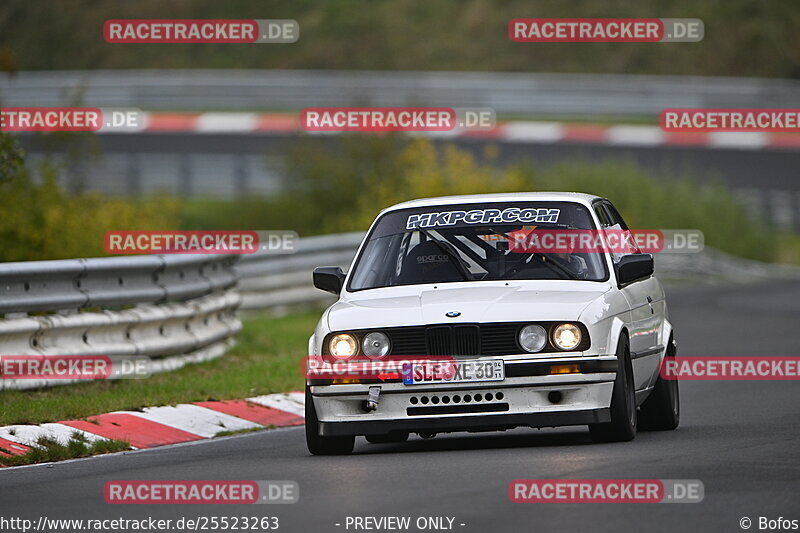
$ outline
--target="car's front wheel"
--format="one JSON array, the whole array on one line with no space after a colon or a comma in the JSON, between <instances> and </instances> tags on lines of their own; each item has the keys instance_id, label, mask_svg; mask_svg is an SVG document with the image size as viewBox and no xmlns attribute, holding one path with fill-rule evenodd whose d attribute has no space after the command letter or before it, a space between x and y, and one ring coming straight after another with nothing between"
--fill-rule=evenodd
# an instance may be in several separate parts
<instances>
[{"instance_id":1,"label":"car's front wheel","mask_svg":"<svg viewBox=\"0 0 800 533\"><path fill-rule=\"evenodd\" d=\"M657 431L673 430L678 427L680 418L680 404L678 383L677 379L667 380L659 375L653 390L647 400L642 404L639 415L640 419L640 428L644 430ZM664 361L672 359L676 356L676 348L671 336L668 343Z\"/></svg>"},{"instance_id":2,"label":"car's front wheel","mask_svg":"<svg viewBox=\"0 0 800 533\"><path fill-rule=\"evenodd\" d=\"M306 387L305 398L305 431L307 447L310 453L314 455L344 455L352 453L356 436L319 436L319 424L312 396L308 387Z\"/></svg>"},{"instance_id":3,"label":"car's front wheel","mask_svg":"<svg viewBox=\"0 0 800 533\"><path fill-rule=\"evenodd\" d=\"M614 442L629 441L635 438L637 430L637 414L632 366L628 340L623 334L619 340L616 353L619 362L618 369L613 389L611 405L611 423L593 424L589 426L591 437L595 442Z\"/></svg>"}]
</instances>

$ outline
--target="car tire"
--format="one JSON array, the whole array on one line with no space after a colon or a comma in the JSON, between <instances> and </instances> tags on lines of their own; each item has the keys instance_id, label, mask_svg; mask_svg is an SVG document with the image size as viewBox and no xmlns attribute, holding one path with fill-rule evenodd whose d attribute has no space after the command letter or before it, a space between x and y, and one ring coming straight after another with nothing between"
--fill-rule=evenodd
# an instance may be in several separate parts
<instances>
[{"instance_id":1,"label":"car tire","mask_svg":"<svg viewBox=\"0 0 800 533\"><path fill-rule=\"evenodd\" d=\"M618 369L614 384L610 409L611 413L611 419L610 423L594 424L589 425L591 439L596 442L616 442L629 441L635 438L637 430L637 414L632 366L627 336L622 335L619 340L616 353L619 363Z\"/></svg>"},{"instance_id":2,"label":"car tire","mask_svg":"<svg viewBox=\"0 0 800 533\"><path fill-rule=\"evenodd\" d=\"M647 400L641 406L639 415L640 429L650 431L662 431L673 430L678 427L680 419L680 400L678 383L677 379L666 380L659 374L655 386ZM667 346L664 362L676 356L676 348L671 336Z\"/></svg>"},{"instance_id":3,"label":"car tire","mask_svg":"<svg viewBox=\"0 0 800 533\"><path fill-rule=\"evenodd\" d=\"M409 437L409 432L392 432L387 434L365 435L366 440L371 443L375 444L396 443L401 443L407 441Z\"/></svg>"},{"instance_id":4,"label":"car tire","mask_svg":"<svg viewBox=\"0 0 800 533\"><path fill-rule=\"evenodd\" d=\"M319 436L319 424L312 396L308 387L306 387L305 398L305 434L307 447L310 453L314 455L346 455L352 453L354 446L355 436Z\"/></svg>"}]
</instances>

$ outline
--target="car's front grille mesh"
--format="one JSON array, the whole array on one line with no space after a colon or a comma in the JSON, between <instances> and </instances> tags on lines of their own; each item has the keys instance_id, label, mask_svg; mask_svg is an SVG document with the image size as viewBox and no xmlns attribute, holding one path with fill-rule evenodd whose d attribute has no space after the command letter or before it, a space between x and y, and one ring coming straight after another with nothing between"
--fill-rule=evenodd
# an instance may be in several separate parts
<instances>
[{"instance_id":1,"label":"car's front grille mesh","mask_svg":"<svg viewBox=\"0 0 800 533\"><path fill-rule=\"evenodd\" d=\"M482 352L481 355L505 355L522 352L517 343L517 336L522 325L518 324L488 324L480 328Z\"/></svg>"},{"instance_id":2,"label":"car's front grille mesh","mask_svg":"<svg viewBox=\"0 0 800 533\"><path fill-rule=\"evenodd\" d=\"M427 355L425 327L400 327L383 330L390 338L392 348L391 353L397 355Z\"/></svg>"},{"instance_id":3,"label":"car's front grille mesh","mask_svg":"<svg viewBox=\"0 0 800 533\"><path fill-rule=\"evenodd\" d=\"M451 337L453 346L452 355L480 355L480 331L478 325L467 325L465 326L455 326Z\"/></svg>"},{"instance_id":4,"label":"car's front grille mesh","mask_svg":"<svg viewBox=\"0 0 800 533\"><path fill-rule=\"evenodd\" d=\"M482 355L506 355L524 353L517 343L517 336L520 329L526 323L491 323L489 324L460 324L456 325L442 324L435 325L388 328L382 330L390 337L393 355L412 356L426 355L437 356ZM576 351L582 351L589 348L589 336L583 327L585 337ZM549 343L542 352L557 351ZM548 330L551 323L540 323Z\"/></svg>"},{"instance_id":5,"label":"car's front grille mesh","mask_svg":"<svg viewBox=\"0 0 800 533\"><path fill-rule=\"evenodd\" d=\"M389 336L391 344L391 355L404 356L497 356L525 353L517 343L517 339L520 329L530 323L514 322L501 323L435 324L424 326L406 326L354 331L360 343L364 335L370 331L381 331ZM577 323L583 334L582 342L572 351L584 351L589 349L591 344L585 325ZM549 340L540 353L559 352ZM330 339L337 332L330 332L323 343L323 354L329 354L327 346ZM558 322L537 322L549 332Z\"/></svg>"},{"instance_id":6,"label":"car's front grille mesh","mask_svg":"<svg viewBox=\"0 0 800 533\"><path fill-rule=\"evenodd\" d=\"M445 325L428 327L425 332L427 355L447 356L454 355L480 355L480 333L479 326L475 325L466 325L452 326Z\"/></svg>"},{"instance_id":7,"label":"car's front grille mesh","mask_svg":"<svg viewBox=\"0 0 800 533\"><path fill-rule=\"evenodd\" d=\"M443 356L466 355L496 355L520 353L515 340L519 326L514 324L470 324L468 325L436 325L424 327L402 327L385 329L391 340L393 355L422 355Z\"/></svg>"},{"instance_id":8,"label":"car's front grille mesh","mask_svg":"<svg viewBox=\"0 0 800 533\"><path fill-rule=\"evenodd\" d=\"M426 337L427 353L424 355L453 355L451 350L452 338L452 329L448 326L438 326L436 327L431 327L426 329Z\"/></svg>"}]
</instances>

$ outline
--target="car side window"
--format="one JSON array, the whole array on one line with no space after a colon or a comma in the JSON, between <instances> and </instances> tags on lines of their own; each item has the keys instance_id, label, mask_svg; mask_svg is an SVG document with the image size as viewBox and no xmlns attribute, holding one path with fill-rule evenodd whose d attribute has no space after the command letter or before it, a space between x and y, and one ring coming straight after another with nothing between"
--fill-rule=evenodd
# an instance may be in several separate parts
<instances>
[{"instance_id":1,"label":"car side window","mask_svg":"<svg viewBox=\"0 0 800 533\"><path fill-rule=\"evenodd\" d=\"M627 230L629 229L624 220L614 206L608 200L604 200L595 204L594 207L603 229L616 230ZM624 253L612 252L611 257L614 264L618 263L623 256L628 255Z\"/></svg>"},{"instance_id":2,"label":"car side window","mask_svg":"<svg viewBox=\"0 0 800 533\"><path fill-rule=\"evenodd\" d=\"M602 204L607 214L608 219L610 223L610 226L616 226L618 225L620 229L627 230L629 229L627 225L622 217L613 205L607 201L603 201Z\"/></svg>"},{"instance_id":3,"label":"car side window","mask_svg":"<svg viewBox=\"0 0 800 533\"><path fill-rule=\"evenodd\" d=\"M602 203L598 202L594 204L594 210L600 222L601 227L604 228L611 226L611 223L605 210L603 207Z\"/></svg>"}]
</instances>

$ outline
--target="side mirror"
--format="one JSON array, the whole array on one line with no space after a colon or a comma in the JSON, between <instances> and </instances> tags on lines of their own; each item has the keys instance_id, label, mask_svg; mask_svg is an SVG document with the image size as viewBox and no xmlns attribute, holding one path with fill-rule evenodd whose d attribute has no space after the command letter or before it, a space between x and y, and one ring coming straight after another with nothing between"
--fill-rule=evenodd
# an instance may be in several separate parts
<instances>
[{"instance_id":1,"label":"side mirror","mask_svg":"<svg viewBox=\"0 0 800 533\"><path fill-rule=\"evenodd\" d=\"M652 254L632 254L623 256L617 264L616 267L617 276L619 285L625 285L640 280L648 278L654 273L654 262Z\"/></svg>"},{"instance_id":2,"label":"side mirror","mask_svg":"<svg viewBox=\"0 0 800 533\"><path fill-rule=\"evenodd\" d=\"M338 295L340 294L342 289L345 278L345 274L340 267L319 267L313 270L313 283L316 288Z\"/></svg>"}]
</instances>

